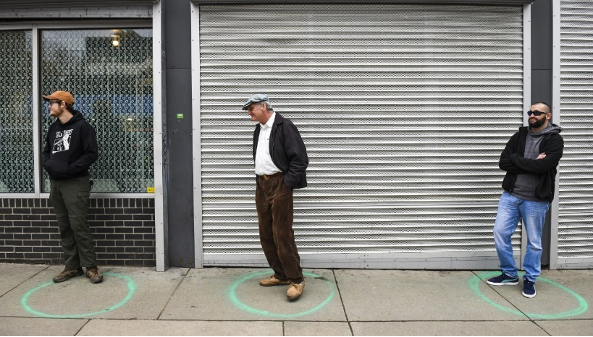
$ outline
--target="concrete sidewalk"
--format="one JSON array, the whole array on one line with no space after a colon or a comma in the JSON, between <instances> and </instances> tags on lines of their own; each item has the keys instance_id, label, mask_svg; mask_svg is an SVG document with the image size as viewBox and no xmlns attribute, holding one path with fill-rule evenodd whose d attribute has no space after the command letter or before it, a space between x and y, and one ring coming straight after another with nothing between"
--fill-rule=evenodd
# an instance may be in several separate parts
<instances>
[{"instance_id":1,"label":"concrete sidewalk","mask_svg":"<svg viewBox=\"0 0 593 337\"><path fill-rule=\"evenodd\" d=\"M484 271L333 270L306 270L306 286L302 297L296 303L286 300L286 286L260 287L257 280L272 273L267 269L245 268L209 268L201 269L171 268L165 272L157 272L150 268L124 267L102 267L106 281L94 286L83 276L63 283L55 284L50 281L64 266L0 264L0 335L314 335L593 335L593 312L588 303L593 303L593 270L545 271L537 284L537 296L531 300L521 296L521 286L490 287L483 279L499 273Z\"/></svg>"}]
</instances>

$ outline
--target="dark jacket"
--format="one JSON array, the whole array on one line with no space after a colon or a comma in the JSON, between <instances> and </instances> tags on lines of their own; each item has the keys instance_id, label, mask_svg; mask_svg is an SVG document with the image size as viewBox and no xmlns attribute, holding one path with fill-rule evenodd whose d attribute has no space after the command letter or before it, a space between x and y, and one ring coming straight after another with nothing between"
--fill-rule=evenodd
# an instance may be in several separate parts
<instances>
[{"instance_id":1,"label":"dark jacket","mask_svg":"<svg viewBox=\"0 0 593 337\"><path fill-rule=\"evenodd\" d=\"M293 189L303 188L307 186L306 175L306 169L308 165L308 158L305 145L296 127L289 119L285 118L277 112L271 132L269 144L269 151L273 162L284 174L284 181L287 186ZM253 156L255 160L260 130L259 123L255 129L253 143Z\"/></svg>"},{"instance_id":2,"label":"dark jacket","mask_svg":"<svg viewBox=\"0 0 593 337\"><path fill-rule=\"evenodd\" d=\"M507 172L504 178L502 185L503 189L509 192L512 192L518 174L534 174L539 176L538 183L535 189L535 196L539 199L551 201L554 199L555 178L559 161L562 156L564 143L562 138L558 132L544 134L539 149L539 153L546 153L546 158L537 160L524 158L526 139L529 131L527 127L520 127L518 132L513 135L507 143L505 149L502 151L499 162L499 167Z\"/></svg>"},{"instance_id":3,"label":"dark jacket","mask_svg":"<svg viewBox=\"0 0 593 337\"><path fill-rule=\"evenodd\" d=\"M48 173L52 179L58 180L82 177L89 175L88 169L98 158L98 146L96 140L95 131L91 125L84 119L79 111L74 110L72 118L63 125L58 119L49 127L43 152L44 168Z\"/></svg>"}]
</instances>

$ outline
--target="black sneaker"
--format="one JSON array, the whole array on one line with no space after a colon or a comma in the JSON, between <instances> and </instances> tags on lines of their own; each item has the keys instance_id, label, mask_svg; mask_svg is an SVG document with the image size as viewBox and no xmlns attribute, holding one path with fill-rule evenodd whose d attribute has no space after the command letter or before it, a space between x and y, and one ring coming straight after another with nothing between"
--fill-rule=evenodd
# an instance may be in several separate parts
<instances>
[{"instance_id":1,"label":"black sneaker","mask_svg":"<svg viewBox=\"0 0 593 337\"><path fill-rule=\"evenodd\" d=\"M83 271L81 267L77 268L79 269L65 269L59 274L53 278L54 283L58 283L66 281L74 277L84 275Z\"/></svg>"},{"instance_id":2,"label":"black sneaker","mask_svg":"<svg viewBox=\"0 0 593 337\"><path fill-rule=\"evenodd\" d=\"M505 275L507 274L502 273L502 274L496 277L490 278L487 282L488 284L497 286L504 285L517 285L519 280L516 276L515 278Z\"/></svg>"},{"instance_id":3,"label":"black sneaker","mask_svg":"<svg viewBox=\"0 0 593 337\"><path fill-rule=\"evenodd\" d=\"M535 282L532 282L526 279L524 279L523 284L523 289L522 293L525 297L530 298L532 298L536 296L536 293Z\"/></svg>"}]
</instances>

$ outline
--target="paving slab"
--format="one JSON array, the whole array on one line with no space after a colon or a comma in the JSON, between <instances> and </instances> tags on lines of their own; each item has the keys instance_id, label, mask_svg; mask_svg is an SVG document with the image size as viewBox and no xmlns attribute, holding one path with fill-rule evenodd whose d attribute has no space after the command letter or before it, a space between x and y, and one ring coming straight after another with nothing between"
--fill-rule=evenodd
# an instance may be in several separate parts
<instances>
[{"instance_id":1,"label":"paving slab","mask_svg":"<svg viewBox=\"0 0 593 337\"><path fill-rule=\"evenodd\" d=\"M288 321L284 323L284 336L352 336L352 332L348 323L346 322L306 322Z\"/></svg>"},{"instance_id":2,"label":"paving slab","mask_svg":"<svg viewBox=\"0 0 593 337\"><path fill-rule=\"evenodd\" d=\"M40 272L0 298L0 316L16 316L58 318L89 318L156 319L183 278L188 269L180 268L171 268L163 273L155 272L153 268L124 267L103 267L104 281L99 284L91 284L85 276L76 277L61 283L53 283L51 278L62 270L63 266L52 266Z\"/></svg>"},{"instance_id":3,"label":"paving slab","mask_svg":"<svg viewBox=\"0 0 593 337\"><path fill-rule=\"evenodd\" d=\"M348 319L352 321L373 321L432 320L527 320L526 316L521 316L499 310L488 303L489 299L504 301L502 297L469 271L432 271L390 270L336 270L335 273ZM474 281L485 296L477 296L470 281Z\"/></svg>"},{"instance_id":4,"label":"paving slab","mask_svg":"<svg viewBox=\"0 0 593 337\"><path fill-rule=\"evenodd\" d=\"M5 317L0 317L0 335L5 336L74 336L89 321L85 319L59 319L37 318Z\"/></svg>"},{"instance_id":5,"label":"paving slab","mask_svg":"<svg viewBox=\"0 0 593 337\"><path fill-rule=\"evenodd\" d=\"M0 296L2 296L22 283L48 267L48 265L37 265L15 264L0 264Z\"/></svg>"},{"instance_id":6,"label":"paving slab","mask_svg":"<svg viewBox=\"0 0 593 337\"><path fill-rule=\"evenodd\" d=\"M78 334L82 336L263 336L282 336L282 322L255 322L241 321L237 322L227 321L220 321L216 322L208 321L182 321L160 320L101 320L98 319L90 321Z\"/></svg>"},{"instance_id":7,"label":"paving slab","mask_svg":"<svg viewBox=\"0 0 593 337\"><path fill-rule=\"evenodd\" d=\"M547 336L546 332L530 321L490 321L486 322L482 321L421 321L423 322L416 321L412 322L352 322L351 325L355 336L431 336L497 336L501 335L512 336L520 335L525 336Z\"/></svg>"},{"instance_id":8,"label":"paving slab","mask_svg":"<svg viewBox=\"0 0 593 337\"><path fill-rule=\"evenodd\" d=\"M555 320L537 321L536 322L540 327L553 336L589 336L593 335L593 320L587 319L585 320L563 320L557 321Z\"/></svg>"},{"instance_id":9,"label":"paving slab","mask_svg":"<svg viewBox=\"0 0 593 337\"><path fill-rule=\"evenodd\" d=\"M259 287L259 279L267 277L274 273L270 269L220 268L207 268L203 269L191 269L167 305L160 319L179 319L228 320L296 320L319 321L346 321L332 271L328 270L304 270L306 283L303 295L296 301L289 301L286 296L287 286Z\"/></svg>"},{"instance_id":10,"label":"paving slab","mask_svg":"<svg viewBox=\"0 0 593 337\"><path fill-rule=\"evenodd\" d=\"M588 309L589 303L593 303L593 289L591 281L593 277L593 271L589 270L552 271L544 270L536 283L537 295L533 298L527 298L522 295L522 278L517 286L489 286L506 300L497 302L510 312L526 316L533 320L550 319L593 319L593 312ZM490 275L499 274L499 272L475 272L479 277L485 279Z\"/></svg>"}]
</instances>

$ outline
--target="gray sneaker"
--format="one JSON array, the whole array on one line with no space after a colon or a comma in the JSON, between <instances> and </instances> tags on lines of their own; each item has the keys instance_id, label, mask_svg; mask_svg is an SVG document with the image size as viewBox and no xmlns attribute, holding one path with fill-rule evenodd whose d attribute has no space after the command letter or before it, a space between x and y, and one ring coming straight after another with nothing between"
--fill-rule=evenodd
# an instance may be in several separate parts
<instances>
[{"instance_id":1,"label":"gray sneaker","mask_svg":"<svg viewBox=\"0 0 593 337\"><path fill-rule=\"evenodd\" d=\"M86 268L86 277L90 279L90 282L94 284L103 282L103 278L102 274L98 268L99 267L93 266L95 267L90 267Z\"/></svg>"},{"instance_id":2,"label":"gray sneaker","mask_svg":"<svg viewBox=\"0 0 593 337\"><path fill-rule=\"evenodd\" d=\"M53 282L58 283L66 281L74 277L84 275L83 271L81 267L77 268L79 269L65 269L59 274L53 278Z\"/></svg>"}]
</instances>

